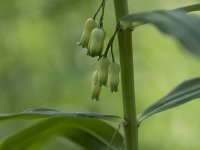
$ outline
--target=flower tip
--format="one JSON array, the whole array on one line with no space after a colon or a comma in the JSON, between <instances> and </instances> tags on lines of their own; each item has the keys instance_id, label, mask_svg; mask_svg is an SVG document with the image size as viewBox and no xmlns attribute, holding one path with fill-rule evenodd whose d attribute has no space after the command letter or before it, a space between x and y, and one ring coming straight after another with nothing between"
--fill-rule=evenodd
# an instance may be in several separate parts
<instances>
[{"instance_id":1,"label":"flower tip","mask_svg":"<svg viewBox=\"0 0 200 150\"><path fill-rule=\"evenodd\" d=\"M81 42L77 42L76 45L79 46L81 45Z\"/></svg>"},{"instance_id":2,"label":"flower tip","mask_svg":"<svg viewBox=\"0 0 200 150\"><path fill-rule=\"evenodd\" d=\"M91 53L89 53L89 56L93 57L97 56L95 54Z\"/></svg>"},{"instance_id":3,"label":"flower tip","mask_svg":"<svg viewBox=\"0 0 200 150\"><path fill-rule=\"evenodd\" d=\"M101 99L99 97L91 96L89 98L90 100L94 100L99 101Z\"/></svg>"},{"instance_id":4,"label":"flower tip","mask_svg":"<svg viewBox=\"0 0 200 150\"><path fill-rule=\"evenodd\" d=\"M116 86L111 86L110 91L111 89L112 94L114 92L116 92L118 91L118 87Z\"/></svg>"}]
</instances>

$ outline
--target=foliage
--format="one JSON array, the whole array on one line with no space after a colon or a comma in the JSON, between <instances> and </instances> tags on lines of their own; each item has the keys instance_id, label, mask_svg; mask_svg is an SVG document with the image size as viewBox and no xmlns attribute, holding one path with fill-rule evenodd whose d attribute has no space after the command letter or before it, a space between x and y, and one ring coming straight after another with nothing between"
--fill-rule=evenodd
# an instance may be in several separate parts
<instances>
[{"instance_id":1,"label":"foliage","mask_svg":"<svg viewBox=\"0 0 200 150\"><path fill-rule=\"evenodd\" d=\"M89 150L96 149L106 149L110 144L110 149L118 149L122 146L123 140L122 136L119 132L115 132L115 128L100 120L98 118L106 119L111 120L119 120L120 118L116 116L103 115L99 114L85 113L67 113L56 110L44 109L39 109L35 110L30 110L16 114L9 114L0 116L0 122L10 121L14 121L24 119L37 119L41 118L44 120L37 123L2 140L1 139L1 144L0 149L18 150L21 149L37 149L41 148L44 144L53 139L59 136L66 138L80 145L84 148ZM114 132L115 135L111 141Z\"/></svg>"}]
</instances>

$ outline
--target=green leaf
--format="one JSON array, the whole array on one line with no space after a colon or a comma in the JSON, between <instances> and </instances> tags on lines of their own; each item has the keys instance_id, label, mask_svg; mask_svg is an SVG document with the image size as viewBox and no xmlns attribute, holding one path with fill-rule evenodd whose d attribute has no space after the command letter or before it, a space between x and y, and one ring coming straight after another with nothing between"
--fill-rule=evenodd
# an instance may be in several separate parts
<instances>
[{"instance_id":1,"label":"green leaf","mask_svg":"<svg viewBox=\"0 0 200 150\"><path fill-rule=\"evenodd\" d=\"M167 95L156 102L143 111L138 117L138 122L139 124L145 119L159 112L175 107L190 101L200 97L200 78L196 78L186 81L179 85L168 94Z\"/></svg>"},{"instance_id":2,"label":"green leaf","mask_svg":"<svg viewBox=\"0 0 200 150\"><path fill-rule=\"evenodd\" d=\"M95 113L90 113L72 112L66 112L53 109L43 108L39 108L37 109L30 109L19 113L11 114L0 114L0 123L2 122L14 120L25 119L36 119L47 118L64 117L70 117L87 118L95 118L107 120L114 121L122 122L122 118L118 116L114 115L101 114Z\"/></svg>"},{"instance_id":3,"label":"green leaf","mask_svg":"<svg viewBox=\"0 0 200 150\"><path fill-rule=\"evenodd\" d=\"M133 23L133 27L134 25L137 27L137 22L140 25L144 24L149 23L153 25L159 29L162 32L169 35L174 37L186 48L192 52L192 53L200 56L200 18L196 16L186 14L185 12L200 10L200 4L196 4L196 5L184 7L178 9L172 10L162 10L147 12L139 13L128 15L122 18L121 20L126 22Z\"/></svg>"},{"instance_id":4,"label":"green leaf","mask_svg":"<svg viewBox=\"0 0 200 150\"><path fill-rule=\"evenodd\" d=\"M200 4L193 4L195 5L191 5L179 8L175 9L175 10L187 12L198 11L200 10Z\"/></svg>"},{"instance_id":5,"label":"green leaf","mask_svg":"<svg viewBox=\"0 0 200 150\"><path fill-rule=\"evenodd\" d=\"M114 121L121 122L122 118L118 116L112 115L101 114L93 113L67 112L52 109L40 108L38 109L33 109L24 111L19 113L11 114L0 114L0 123L8 121L14 121L24 119L43 119L43 121L36 124L28 128L18 132L4 139L0 143L0 150L17 150L21 149L26 150L34 150L40 148L48 142L53 139L60 136L67 138L72 141L78 144L87 150L91 150L95 149L99 150L102 149L106 149L110 145L110 149L116 150L120 148L123 141L123 136L118 132L114 132L117 130L111 126L107 123L99 119L110 121ZM110 144L111 139L115 133L115 137L111 145Z\"/></svg>"},{"instance_id":6,"label":"green leaf","mask_svg":"<svg viewBox=\"0 0 200 150\"><path fill-rule=\"evenodd\" d=\"M64 137L83 147L84 149L88 150L92 150L96 149L98 150L105 149L110 145L110 147L110 150L116 150L120 148L123 142L123 136L118 132L115 131L117 130L107 123L95 118L70 117L65 117L61 117L49 118L30 127L16 133L4 139L3 140L0 145L0 150L21 150L19 149L28 150L33 150L37 149L38 150L48 142L53 139L60 136ZM111 145L110 144L113 135L115 134L115 137L112 142Z\"/></svg>"}]
</instances>

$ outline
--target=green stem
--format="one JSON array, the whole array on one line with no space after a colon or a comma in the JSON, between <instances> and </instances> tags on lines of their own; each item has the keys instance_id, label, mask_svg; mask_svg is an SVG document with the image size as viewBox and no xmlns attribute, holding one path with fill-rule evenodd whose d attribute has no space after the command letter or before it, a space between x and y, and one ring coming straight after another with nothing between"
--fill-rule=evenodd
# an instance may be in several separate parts
<instances>
[{"instance_id":1,"label":"green stem","mask_svg":"<svg viewBox=\"0 0 200 150\"><path fill-rule=\"evenodd\" d=\"M132 30L128 28L125 30L119 30L118 33L118 39L120 56L121 72L122 87L123 101L124 116L125 122L124 126L125 142L125 146L126 150L138 150L138 131L136 115L135 101L134 82L133 58L132 47ZM122 16L128 15L128 5L127 0L114 0L115 11L117 23Z\"/></svg>"},{"instance_id":2,"label":"green stem","mask_svg":"<svg viewBox=\"0 0 200 150\"><path fill-rule=\"evenodd\" d=\"M103 21L105 8L105 4L106 0L103 0L102 3L102 12L101 17L99 22L100 24L100 28L103 28Z\"/></svg>"}]
</instances>

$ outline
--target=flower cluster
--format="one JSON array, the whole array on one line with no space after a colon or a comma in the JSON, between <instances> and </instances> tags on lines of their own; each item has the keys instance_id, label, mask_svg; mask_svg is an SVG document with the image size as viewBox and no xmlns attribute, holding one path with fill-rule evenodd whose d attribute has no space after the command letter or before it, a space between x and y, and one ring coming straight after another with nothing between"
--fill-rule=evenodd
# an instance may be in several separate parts
<instances>
[{"instance_id":1,"label":"flower cluster","mask_svg":"<svg viewBox=\"0 0 200 150\"><path fill-rule=\"evenodd\" d=\"M102 2L99 8L95 14L93 18L90 18L86 20L83 33L82 34L80 42L77 44L79 45L83 48L87 48L87 55L94 57L99 56L98 69L93 73L92 78L92 90L91 99L99 100L99 96L101 91L102 86L106 86L105 87L109 86L112 93L113 92L117 92L118 90L120 68L119 64L115 62L114 58L113 49L112 50L113 45L113 41L116 34L118 30L117 27L114 34L111 38L104 53L102 54L104 47L104 42L106 35L105 31L103 28L103 20L105 4L105 0L102 0ZM102 14L99 22L95 19L97 15L102 8ZM107 58L107 54L110 48L111 48L112 62Z\"/></svg>"},{"instance_id":2,"label":"flower cluster","mask_svg":"<svg viewBox=\"0 0 200 150\"><path fill-rule=\"evenodd\" d=\"M118 91L119 77L120 70L120 66L119 64L114 62L110 62L110 60L106 57L101 57L99 61L98 68L98 70L94 71L92 78L92 92L91 99L99 100L99 96L101 91L101 87L104 85L106 88L107 86L107 81L110 88L111 92L116 92Z\"/></svg>"}]
</instances>

